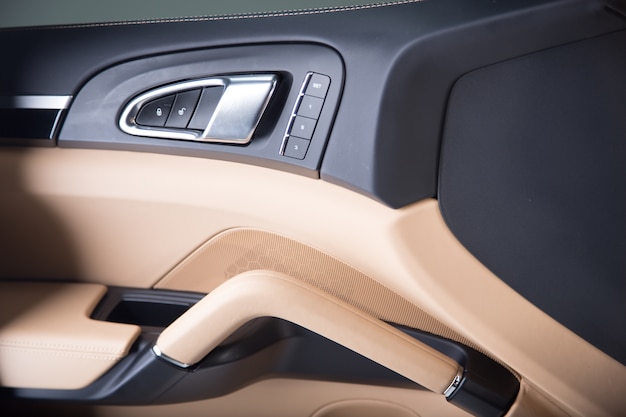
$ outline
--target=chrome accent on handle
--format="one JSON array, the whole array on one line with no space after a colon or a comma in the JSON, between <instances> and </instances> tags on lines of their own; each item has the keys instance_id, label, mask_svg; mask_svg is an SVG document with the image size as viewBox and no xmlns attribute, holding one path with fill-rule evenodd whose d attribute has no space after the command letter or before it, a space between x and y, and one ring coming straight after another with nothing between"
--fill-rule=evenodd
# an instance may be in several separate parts
<instances>
[{"instance_id":1,"label":"chrome accent on handle","mask_svg":"<svg viewBox=\"0 0 626 417\"><path fill-rule=\"evenodd\" d=\"M245 144L249 143L277 85L278 77L273 74L252 74L248 75L219 76L189 81L185 81L154 89L135 97L124 107L119 120L119 128L126 133L137 136L169 139L224 143ZM221 86L225 89L207 126L203 132L182 128L152 127L137 124L136 119L142 107L152 100L181 92L200 88Z\"/></svg>"},{"instance_id":2,"label":"chrome accent on handle","mask_svg":"<svg viewBox=\"0 0 626 417\"><path fill-rule=\"evenodd\" d=\"M448 387L443 393L447 400L448 399L449 399L459 387L462 380L463 371L462 368L459 372L454 378Z\"/></svg>"},{"instance_id":3,"label":"chrome accent on handle","mask_svg":"<svg viewBox=\"0 0 626 417\"><path fill-rule=\"evenodd\" d=\"M213 115L203 135L203 140L212 141L244 144L249 142L271 97L276 84L276 75L254 76L245 76L231 77L225 85L225 90Z\"/></svg>"},{"instance_id":4,"label":"chrome accent on handle","mask_svg":"<svg viewBox=\"0 0 626 417\"><path fill-rule=\"evenodd\" d=\"M152 351L154 355L163 360L183 369L185 369L191 366L190 364L183 363L172 358L164 354L161 350L157 345L152 346Z\"/></svg>"}]
</instances>

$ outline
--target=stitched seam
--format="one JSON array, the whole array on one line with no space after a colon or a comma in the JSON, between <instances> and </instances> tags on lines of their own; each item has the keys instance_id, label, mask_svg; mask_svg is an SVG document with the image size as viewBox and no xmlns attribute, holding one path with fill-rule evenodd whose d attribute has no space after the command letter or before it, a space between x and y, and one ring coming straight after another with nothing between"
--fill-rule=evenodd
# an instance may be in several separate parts
<instances>
[{"instance_id":1,"label":"stitched seam","mask_svg":"<svg viewBox=\"0 0 626 417\"><path fill-rule=\"evenodd\" d=\"M20 349L43 350L54 350L79 351L87 351L95 353L112 354L121 354L126 351L123 349L106 347L94 346L76 345L64 344L46 343L26 341L0 340L0 349L8 348L9 349Z\"/></svg>"},{"instance_id":2,"label":"stitched seam","mask_svg":"<svg viewBox=\"0 0 626 417\"><path fill-rule=\"evenodd\" d=\"M160 18L146 19L126 20L111 22L57 25L51 25L46 28L51 29L85 28L119 26L141 24L172 23L214 21L269 18L324 14L340 12L354 11L401 5L421 2L425 0L397 0L391 1L361 5L300 9L266 12L243 13L237 14L208 15L190 16L171 18ZM39 29L43 26L38 27L24 28L22 29Z\"/></svg>"},{"instance_id":3,"label":"stitched seam","mask_svg":"<svg viewBox=\"0 0 626 417\"><path fill-rule=\"evenodd\" d=\"M112 354L103 354L101 355L85 353L85 354L70 352L57 351L38 349L19 348L9 347L0 347L0 353L10 354L13 353L26 353L29 355L35 354L48 356L92 360L115 361L119 360L123 356L121 353L116 355Z\"/></svg>"}]
</instances>

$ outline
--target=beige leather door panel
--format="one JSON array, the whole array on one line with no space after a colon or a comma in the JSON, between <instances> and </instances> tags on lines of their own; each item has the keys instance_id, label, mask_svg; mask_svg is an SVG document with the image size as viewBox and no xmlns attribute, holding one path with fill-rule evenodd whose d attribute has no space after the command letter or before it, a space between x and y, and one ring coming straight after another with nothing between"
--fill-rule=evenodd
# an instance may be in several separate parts
<instances>
[{"instance_id":1,"label":"beige leather door panel","mask_svg":"<svg viewBox=\"0 0 626 417\"><path fill-rule=\"evenodd\" d=\"M206 240L225 230L244 226L264 229L332 255L337 266L345 263L381 285L402 296L415 308L423 310L446 326L429 327L445 335L454 334L511 367L526 381L536 388L532 392L542 392L571 414L610 415L624 405L616 390L626 374L614 361L574 335L532 306L495 277L461 247L444 225L435 202L428 201L400 210L392 210L366 198L321 181L239 164L207 160L124 152L41 149L27 152L3 152L2 157L20 168L21 184L30 204L36 203L54 215L69 233L58 239L74 241L84 262L79 279L110 285L145 287L156 285L172 288L207 291L217 282L228 278L225 271L207 275L206 281L183 260ZM597 374L570 365L581 355L592 358ZM55 278L59 270L48 269L37 278ZM569 345L568 351L554 355L555 347ZM301 252L288 250L284 258L298 257ZM3 234L3 245L10 245L10 235ZM15 258L4 260L10 265L24 260ZM352 303L368 302L358 296ZM14 187L4 186L6 196ZM164 174L162 166L172 167Z\"/></svg>"},{"instance_id":2,"label":"beige leather door panel","mask_svg":"<svg viewBox=\"0 0 626 417\"><path fill-rule=\"evenodd\" d=\"M11 415L118 416L143 415L345 417L353 416L620 417L626 408L624 289L626 226L625 164L626 60L626 0L507 0L307 1L303 3L223 1L169 7L142 0L131 6L114 1L82 15L82 6L49 6L28 1L0 8L0 306L0 407Z\"/></svg>"},{"instance_id":3,"label":"beige leather door panel","mask_svg":"<svg viewBox=\"0 0 626 417\"><path fill-rule=\"evenodd\" d=\"M67 389L83 388L93 382L127 354L141 330L136 326L90 320L89 315L107 290L103 285L91 284L72 284L25 282L0 282L0 386L18 388Z\"/></svg>"}]
</instances>

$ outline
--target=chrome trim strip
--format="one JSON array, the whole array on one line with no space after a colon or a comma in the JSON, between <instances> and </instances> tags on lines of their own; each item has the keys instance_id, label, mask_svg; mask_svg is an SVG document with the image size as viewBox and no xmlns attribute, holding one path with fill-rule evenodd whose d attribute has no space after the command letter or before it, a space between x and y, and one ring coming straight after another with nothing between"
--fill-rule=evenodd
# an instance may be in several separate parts
<instances>
[{"instance_id":1,"label":"chrome trim strip","mask_svg":"<svg viewBox=\"0 0 626 417\"><path fill-rule=\"evenodd\" d=\"M456 391L459 387L461 383L464 371L461 367L457 374L443 393L447 400L448 399L456 392Z\"/></svg>"},{"instance_id":2,"label":"chrome trim strip","mask_svg":"<svg viewBox=\"0 0 626 417\"><path fill-rule=\"evenodd\" d=\"M159 358L164 360L169 363L181 368L185 369L190 367L191 365L180 362L164 354L157 345L153 345L152 352Z\"/></svg>"},{"instance_id":3,"label":"chrome trim strip","mask_svg":"<svg viewBox=\"0 0 626 417\"><path fill-rule=\"evenodd\" d=\"M62 110L58 110L54 122L52 126L49 134L49 138L51 139L56 137L57 130L61 128L60 124L62 116L64 112Z\"/></svg>"},{"instance_id":4,"label":"chrome trim strip","mask_svg":"<svg viewBox=\"0 0 626 417\"><path fill-rule=\"evenodd\" d=\"M72 98L71 95L60 96L48 95L20 95L18 96L0 96L0 108L21 109L43 109L62 110L67 109Z\"/></svg>"}]
</instances>

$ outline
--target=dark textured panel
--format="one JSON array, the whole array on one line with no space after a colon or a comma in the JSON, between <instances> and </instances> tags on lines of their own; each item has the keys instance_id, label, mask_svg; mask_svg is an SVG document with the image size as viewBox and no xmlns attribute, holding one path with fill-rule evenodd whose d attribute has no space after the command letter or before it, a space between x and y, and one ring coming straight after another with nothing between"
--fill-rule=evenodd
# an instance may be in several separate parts
<instances>
[{"instance_id":1,"label":"dark textured panel","mask_svg":"<svg viewBox=\"0 0 626 417\"><path fill-rule=\"evenodd\" d=\"M456 79L471 70L530 52L623 28L626 22L617 15L606 11L602 1L558 0L436 0L364 10L292 16L195 22L146 24L115 26L0 31L0 45L6 65L0 66L0 95L33 94L74 95L95 74L122 62L167 53L236 45L281 42L308 42L325 44L333 48L342 56L346 71L344 92L320 172L321 177L377 199L392 207L400 207L436 194L437 163L442 124L448 92Z\"/></svg>"},{"instance_id":2,"label":"dark textured panel","mask_svg":"<svg viewBox=\"0 0 626 417\"><path fill-rule=\"evenodd\" d=\"M471 73L456 83L451 96L443 141L439 195L444 216L454 234L482 262L509 285L560 322L613 357L626 364L626 175L626 31L523 57Z\"/></svg>"}]
</instances>

